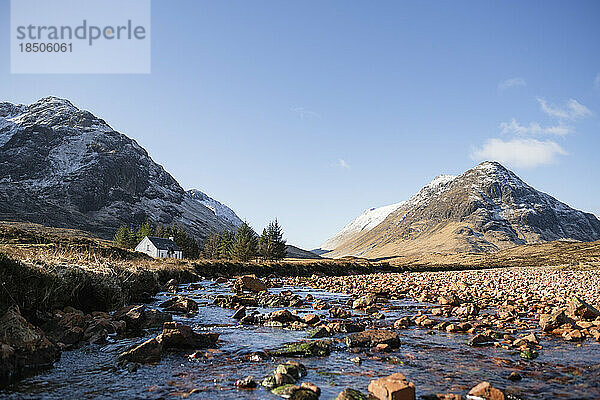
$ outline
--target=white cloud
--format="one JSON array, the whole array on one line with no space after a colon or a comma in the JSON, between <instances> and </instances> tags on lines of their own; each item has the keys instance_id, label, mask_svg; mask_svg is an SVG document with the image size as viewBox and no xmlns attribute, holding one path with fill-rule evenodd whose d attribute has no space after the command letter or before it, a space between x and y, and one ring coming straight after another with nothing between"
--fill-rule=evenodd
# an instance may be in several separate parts
<instances>
[{"instance_id":1,"label":"white cloud","mask_svg":"<svg viewBox=\"0 0 600 400\"><path fill-rule=\"evenodd\" d=\"M560 119L565 119L574 120L584 118L592 115L592 111L585 106L574 99L569 99L564 107L560 107L553 104L547 103L545 99L541 98L537 98L540 105L542 111L548 115Z\"/></svg>"},{"instance_id":2,"label":"white cloud","mask_svg":"<svg viewBox=\"0 0 600 400\"><path fill-rule=\"evenodd\" d=\"M472 151L471 157L476 160L494 160L517 167L535 167L541 165L553 163L558 155L567 155L566 151L559 145L552 141L541 141L534 139L514 139L506 141L494 138L488 140L481 148L477 148Z\"/></svg>"},{"instance_id":3,"label":"white cloud","mask_svg":"<svg viewBox=\"0 0 600 400\"><path fill-rule=\"evenodd\" d=\"M575 130L569 126L561 124L553 126L542 127L538 122L530 122L529 125L521 125L514 118L509 122L502 122L500 126L502 134L515 134L521 136L555 135L562 136L572 133Z\"/></svg>"},{"instance_id":4,"label":"white cloud","mask_svg":"<svg viewBox=\"0 0 600 400\"><path fill-rule=\"evenodd\" d=\"M295 113L303 120L308 120L321 119L321 115L316 112L306 109L303 107L290 107L290 111L294 112Z\"/></svg>"},{"instance_id":5,"label":"white cloud","mask_svg":"<svg viewBox=\"0 0 600 400\"><path fill-rule=\"evenodd\" d=\"M344 169L350 169L350 165L343 159L340 158L336 164L337 167Z\"/></svg>"},{"instance_id":6,"label":"white cloud","mask_svg":"<svg viewBox=\"0 0 600 400\"><path fill-rule=\"evenodd\" d=\"M523 78L517 77L518 78L513 78L507 79L498 83L498 89L500 90L504 90L515 87L526 86L526 82Z\"/></svg>"}]
</instances>

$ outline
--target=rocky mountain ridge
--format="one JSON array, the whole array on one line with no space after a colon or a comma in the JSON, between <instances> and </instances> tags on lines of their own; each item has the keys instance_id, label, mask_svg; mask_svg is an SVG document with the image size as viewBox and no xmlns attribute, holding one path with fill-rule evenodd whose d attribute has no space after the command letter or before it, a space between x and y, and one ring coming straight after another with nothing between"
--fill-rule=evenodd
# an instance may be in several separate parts
<instances>
[{"instance_id":1,"label":"rocky mountain ridge","mask_svg":"<svg viewBox=\"0 0 600 400\"><path fill-rule=\"evenodd\" d=\"M204 238L207 234L235 228L238 219L233 211L200 192L187 193L163 167L153 161L147 152L134 140L116 131L105 122L88 111L81 110L67 100L54 97L46 97L30 105L16 105L9 103L0 103L0 219L26 221L59 227L70 227L92 232L104 238L110 238L120 224L133 225L148 220L155 224L179 224L197 238Z\"/></svg>"},{"instance_id":2,"label":"rocky mountain ridge","mask_svg":"<svg viewBox=\"0 0 600 400\"><path fill-rule=\"evenodd\" d=\"M484 162L458 176L443 175L436 178L409 200L398 207L376 226L356 236L350 236L324 256L340 257L349 255L372 258L389 257L405 254L432 253L490 252L522 244L544 242L558 240L591 241L600 239L600 221L592 214L576 210L552 197L529 186L516 175L497 162Z\"/></svg>"}]
</instances>

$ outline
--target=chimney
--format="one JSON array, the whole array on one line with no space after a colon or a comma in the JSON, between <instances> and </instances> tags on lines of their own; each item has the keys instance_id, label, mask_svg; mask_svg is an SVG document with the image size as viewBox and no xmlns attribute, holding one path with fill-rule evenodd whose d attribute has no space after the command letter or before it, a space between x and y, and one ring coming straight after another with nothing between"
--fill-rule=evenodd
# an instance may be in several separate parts
<instances>
[{"instance_id":1,"label":"chimney","mask_svg":"<svg viewBox=\"0 0 600 400\"><path fill-rule=\"evenodd\" d=\"M172 235L171 237L170 235L169 240L174 241L174 237Z\"/></svg>"}]
</instances>

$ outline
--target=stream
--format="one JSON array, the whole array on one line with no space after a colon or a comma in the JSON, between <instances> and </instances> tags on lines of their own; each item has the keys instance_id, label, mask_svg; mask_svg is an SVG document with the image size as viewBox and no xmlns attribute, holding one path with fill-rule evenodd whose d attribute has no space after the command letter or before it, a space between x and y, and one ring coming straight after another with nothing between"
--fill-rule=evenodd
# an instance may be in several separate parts
<instances>
[{"instance_id":1,"label":"stream","mask_svg":"<svg viewBox=\"0 0 600 400\"><path fill-rule=\"evenodd\" d=\"M158 364L142 365L135 371L117 368L117 358L120 353L160 333L156 330L141 338L111 340L105 345L87 345L75 350L65 351L54 367L1 389L0 398L15 399L114 399L118 398L137 399L185 398L194 399L281 399L261 386L260 381L286 359L249 357L265 350L306 338L308 332L252 325L240 325L231 317L235 311L212 305L214 296L232 294L229 286L206 280L192 285L181 285L178 294L192 298L200 304L199 312L191 317L174 314L174 320L198 329L220 333L219 348L203 350L204 355L198 359L188 357L193 351L165 354ZM334 399L344 388L353 388L366 393L368 384L372 379L400 372L416 385L418 396L440 393L465 394L478 383L485 381L521 399L600 399L600 343L589 340L577 345L539 334L542 347L536 360L522 360L517 352L493 347L471 347L466 344L471 334L449 333L414 327L397 331L401 342L400 349L387 353L377 353L367 350L349 352L343 343L336 344L329 357L297 359L308 368L308 374L299 382L312 382L321 388L321 399ZM386 318L371 322L376 326L390 326L398 317L415 315L419 311L426 311L432 305L404 300L391 300L383 309ZM309 294L330 305L346 307L349 296L308 288L284 286L268 289L272 294L288 289L303 298ZM253 375L260 384L255 390L237 389L234 384L249 375ZM328 319L328 310L313 310L309 304L297 308L287 307L299 315L313 313ZM149 306L155 308L173 295L161 292ZM523 376L522 381L512 382L506 378L514 370ZM365 320L366 314L353 310L353 318ZM277 310L258 307L258 312L268 312ZM362 360L360 364L350 360L358 356ZM345 333L332 338L344 338Z\"/></svg>"}]
</instances>

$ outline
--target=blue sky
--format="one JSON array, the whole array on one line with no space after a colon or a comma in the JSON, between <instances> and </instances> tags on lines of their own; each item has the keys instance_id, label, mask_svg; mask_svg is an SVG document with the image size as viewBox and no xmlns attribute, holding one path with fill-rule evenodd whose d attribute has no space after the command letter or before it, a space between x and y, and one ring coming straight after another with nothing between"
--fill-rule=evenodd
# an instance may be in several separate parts
<instances>
[{"instance_id":1,"label":"blue sky","mask_svg":"<svg viewBox=\"0 0 600 400\"><path fill-rule=\"evenodd\" d=\"M148 75L11 75L9 59L9 1L0 3L0 55L0 100L27 103L48 95L64 97L89 110L144 146L185 188L197 188L227 204L259 231L271 219L277 217L284 227L288 241L309 249L317 246L368 207L404 201L439 173L461 173L483 159L499 159L532 185L577 208L600 215L600 47L599 1L411 2L321 1L152 1L152 73Z\"/></svg>"}]
</instances>

